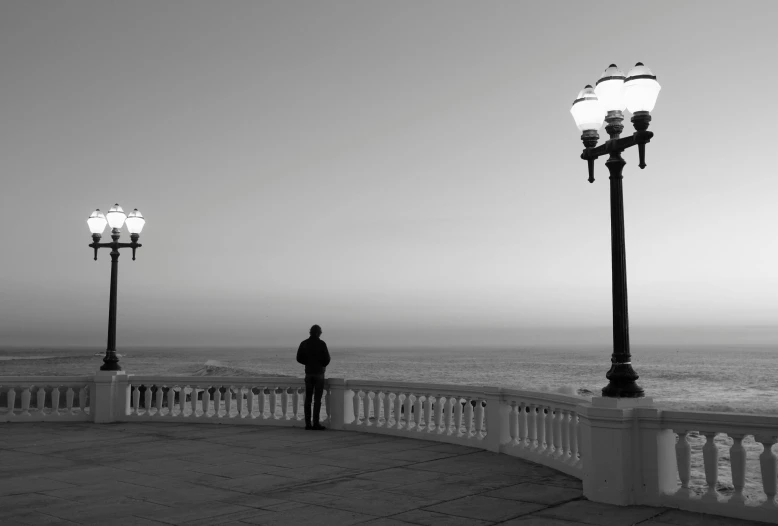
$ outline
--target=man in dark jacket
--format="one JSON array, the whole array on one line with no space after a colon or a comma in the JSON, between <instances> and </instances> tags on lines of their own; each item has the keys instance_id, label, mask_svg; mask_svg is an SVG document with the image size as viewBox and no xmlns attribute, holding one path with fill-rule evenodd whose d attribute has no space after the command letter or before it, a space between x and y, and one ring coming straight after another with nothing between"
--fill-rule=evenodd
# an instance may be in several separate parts
<instances>
[{"instance_id":1,"label":"man in dark jacket","mask_svg":"<svg viewBox=\"0 0 778 526\"><path fill-rule=\"evenodd\" d=\"M305 366L305 403L304 407L305 425L305 430L322 430L327 429L319 423L324 382L325 367L330 363L330 357L326 343L320 339L323 329L318 325L313 325L310 330L310 337L300 343L297 354L297 361ZM313 398L313 426L311 416L311 404Z\"/></svg>"}]
</instances>

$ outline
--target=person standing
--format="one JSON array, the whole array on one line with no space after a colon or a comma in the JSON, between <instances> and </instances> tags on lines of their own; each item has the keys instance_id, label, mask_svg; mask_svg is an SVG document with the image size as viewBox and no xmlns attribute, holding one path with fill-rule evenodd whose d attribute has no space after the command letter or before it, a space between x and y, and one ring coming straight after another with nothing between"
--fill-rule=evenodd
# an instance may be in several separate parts
<instances>
[{"instance_id":1,"label":"person standing","mask_svg":"<svg viewBox=\"0 0 778 526\"><path fill-rule=\"evenodd\" d=\"M324 382L325 369L330 362L330 357L326 343L320 339L323 329L318 325L314 325L309 329L310 337L300 343L297 353L297 361L305 366L305 403L304 407L305 425L305 430L325 430L326 428L319 423ZM311 417L311 404L313 400L313 421Z\"/></svg>"}]
</instances>

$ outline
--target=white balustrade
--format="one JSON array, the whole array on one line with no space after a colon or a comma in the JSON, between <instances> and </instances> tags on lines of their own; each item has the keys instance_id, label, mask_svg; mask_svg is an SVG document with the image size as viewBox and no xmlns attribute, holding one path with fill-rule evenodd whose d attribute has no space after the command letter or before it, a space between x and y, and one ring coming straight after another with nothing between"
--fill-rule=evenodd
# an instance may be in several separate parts
<instances>
[{"instance_id":1,"label":"white balustrade","mask_svg":"<svg viewBox=\"0 0 778 526\"><path fill-rule=\"evenodd\" d=\"M592 428L601 425L603 412L581 398L556 394L484 387L396 382L342 380L326 386L322 401L322 423L331 423L330 414L338 414L334 428L416 438L464 445L525 458L583 479L592 449ZM642 456L640 466L661 466L667 482L654 483L654 495L633 494L633 503L670 506L694 511L778 523L777 483L778 459L773 449L778 439L778 417L727 413L683 412L654 408L630 413L611 410L634 423L618 428L625 442L644 449L631 452ZM115 386L101 392L110 393L120 421L158 421L303 426L301 406L305 382L299 378L171 377L118 375ZM0 377L0 422L51 421L93 421L96 377L83 377ZM758 479L748 478L746 467L759 466ZM703 466L705 485L700 487L701 477L691 466ZM644 439L627 438L633 433L643 433ZM732 490L727 490L727 475L731 476ZM678 434L674 447L671 442L672 432ZM677 481L674 488L672 477L676 469Z\"/></svg>"},{"instance_id":2,"label":"white balustrade","mask_svg":"<svg viewBox=\"0 0 778 526\"><path fill-rule=\"evenodd\" d=\"M130 375L128 379L130 396L130 401L124 420L188 421L193 418L205 422L226 422L237 424L303 425L300 407L304 383L302 379L278 377L266 378L168 377L151 377ZM326 416L321 420L326 423Z\"/></svg>"},{"instance_id":3,"label":"white balustrade","mask_svg":"<svg viewBox=\"0 0 778 526\"><path fill-rule=\"evenodd\" d=\"M688 510L778 523L778 506L776 499L777 458L772 449L778 439L778 416L704 412L662 411L662 427L673 431L678 437L675 449L679 486L677 490L663 497L662 503ZM705 478L705 487L697 486L693 483L692 466L700 464L697 455L701 455ZM753 464L758 464L761 473L759 478L747 479L746 468L749 461ZM732 491L719 491L720 478L731 475ZM728 455L721 455L719 449L726 447L726 441L731 440ZM704 445L696 445L698 439L704 437ZM757 449L760 442L763 449L760 455ZM695 437L695 446L691 442L691 437ZM727 470L727 457L730 462ZM722 464L724 472L720 473Z\"/></svg>"},{"instance_id":4,"label":"white balustrade","mask_svg":"<svg viewBox=\"0 0 778 526\"><path fill-rule=\"evenodd\" d=\"M93 377L0 377L0 422L63 421L91 421L91 398Z\"/></svg>"}]
</instances>

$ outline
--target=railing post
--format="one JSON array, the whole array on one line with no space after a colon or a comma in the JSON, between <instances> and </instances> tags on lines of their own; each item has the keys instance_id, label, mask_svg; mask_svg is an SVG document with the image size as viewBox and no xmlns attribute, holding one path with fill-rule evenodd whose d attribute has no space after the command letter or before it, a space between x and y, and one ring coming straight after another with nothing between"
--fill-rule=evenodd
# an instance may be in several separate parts
<instances>
[{"instance_id":1,"label":"railing post","mask_svg":"<svg viewBox=\"0 0 778 526\"><path fill-rule=\"evenodd\" d=\"M510 441L510 432L508 428L508 424L510 405L502 403L501 388L483 386L484 399L486 400L486 436L484 440L484 449L499 453L501 444ZM478 431L477 422L476 424L476 432Z\"/></svg>"},{"instance_id":2,"label":"railing post","mask_svg":"<svg viewBox=\"0 0 778 526\"><path fill-rule=\"evenodd\" d=\"M336 430L343 430L345 421L346 395L346 383L344 379L340 378L328 378L328 398L329 404L328 409L330 412L329 418L330 418L329 424L331 429Z\"/></svg>"},{"instance_id":3,"label":"railing post","mask_svg":"<svg viewBox=\"0 0 778 526\"><path fill-rule=\"evenodd\" d=\"M92 418L95 423L108 423L117 421L125 416L123 413L126 407L126 399L127 375L125 371L108 371L98 370L95 375L92 392L90 394L93 398L90 410L94 411Z\"/></svg>"},{"instance_id":4,"label":"railing post","mask_svg":"<svg viewBox=\"0 0 778 526\"><path fill-rule=\"evenodd\" d=\"M619 505L629 505L653 499L656 492L668 479L665 446L669 436L665 436L659 428L659 411L652 408L652 398L624 399L595 397L590 404L582 404L577 407L580 418L582 444L579 445L584 463L583 489L585 498L597 502ZM645 434L641 432L638 417L640 410L645 416L656 415L656 429L647 428ZM660 495L656 494L657 502Z\"/></svg>"}]
</instances>

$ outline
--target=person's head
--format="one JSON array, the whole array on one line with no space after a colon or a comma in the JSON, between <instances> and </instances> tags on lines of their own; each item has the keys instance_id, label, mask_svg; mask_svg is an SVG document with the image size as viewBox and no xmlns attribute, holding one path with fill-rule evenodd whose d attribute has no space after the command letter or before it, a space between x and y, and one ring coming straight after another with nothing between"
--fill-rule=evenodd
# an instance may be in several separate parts
<instances>
[{"instance_id":1,"label":"person's head","mask_svg":"<svg viewBox=\"0 0 778 526\"><path fill-rule=\"evenodd\" d=\"M310 328L309 332L311 336L315 338L319 338L322 334L322 330L320 326L318 325L314 325Z\"/></svg>"}]
</instances>

